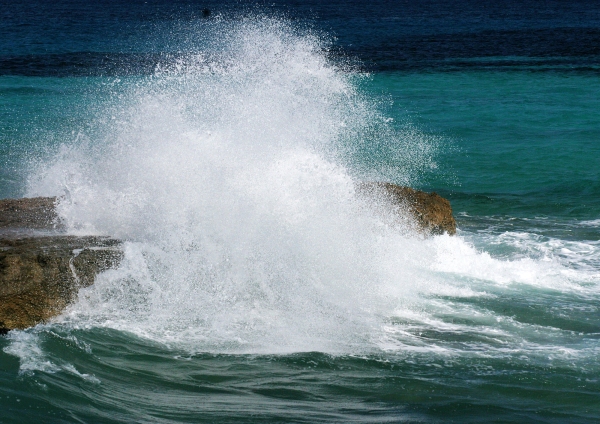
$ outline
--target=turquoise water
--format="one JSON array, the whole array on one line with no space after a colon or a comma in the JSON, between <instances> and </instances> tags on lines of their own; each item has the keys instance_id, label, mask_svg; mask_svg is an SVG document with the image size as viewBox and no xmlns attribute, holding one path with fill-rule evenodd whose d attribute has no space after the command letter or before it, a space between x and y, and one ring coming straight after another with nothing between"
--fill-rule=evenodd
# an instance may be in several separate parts
<instances>
[{"instance_id":1,"label":"turquoise water","mask_svg":"<svg viewBox=\"0 0 600 424\"><path fill-rule=\"evenodd\" d=\"M478 214L554 215L584 220L598 217L598 169L600 165L598 115L600 104L600 83L595 75L572 73L538 73L524 70L507 72L377 73L363 83L361 89L386 101L385 110L401 128L409 123L442 145L436 153L439 167L420 175L419 187L441 191L460 204L464 196L487 196L474 204L482 207ZM20 154L24 144L41 156L49 148L73 138L73 131L90 130L94 123L89 123L90 97L110 97L116 78L41 78L4 76L1 80L4 163L5 178L3 197L23 196L27 172L17 169L24 161ZM495 196L503 201L494 202Z\"/></svg>"},{"instance_id":2,"label":"turquoise water","mask_svg":"<svg viewBox=\"0 0 600 424\"><path fill-rule=\"evenodd\" d=\"M432 175L426 185L462 194L503 196L525 203L519 205L511 204L506 210L496 203L497 209L476 209L478 214L504 213L519 214L545 214L584 219L598 216L597 192L599 160L598 139L599 81L596 75L560 73L539 73L528 71L505 72L465 72L377 75L373 82L373 88L392 93L397 109L404 110L410 119L428 132L447 139L452 147L440 161L457 183Z\"/></svg>"},{"instance_id":3,"label":"turquoise water","mask_svg":"<svg viewBox=\"0 0 600 424\"><path fill-rule=\"evenodd\" d=\"M125 259L119 268L100 274L94 286L81 290L78 301L51 323L0 337L0 422L140 422L594 422L600 418L600 177L600 82L594 50L596 9L584 3L532 15L524 6L481 10L469 4L406 6L402 26L393 24L402 13L374 3L369 19L362 4L342 7L286 5L315 21L318 32L290 17L226 19L226 6L208 5L222 21L196 17L190 4L113 5L97 12L81 4L58 3L82 15L36 27L45 34L59 30L71 36L24 45L36 36L10 17L16 35L0 64L0 197L63 195L58 210L72 234L107 234L124 239ZM424 239L407 228L390 226L386 214L354 193L355 182L381 179L440 193L451 200L459 228L458 235ZM40 7L31 16L52 17L55 9ZM83 50L106 55L107 68ZM440 39L423 51L423 36ZM110 47L120 27L126 36ZM131 50L161 56L127 56ZM476 44L467 34L482 33Z\"/></svg>"},{"instance_id":4,"label":"turquoise water","mask_svg":"<svg viewBox=\"0 0 600 424\"><path fill-rule=\"evenodd\" d=\"M598 144L598 79L595 75L551 72L543 73L522 70L507 72L463 72L392 75L377 76L374 81L376 87L392 92L399 109L404 108L408 117L427 133L441 138L446 143L439 159L442 169L423 178L422 185L426 189L437 190L450 199L464 229L480 231L534 231L537 235L572 240L598 240L598 233L594 223L600 212L597 193L600 189L598 178L600 155Z\"/></svg>"}]
</instances>

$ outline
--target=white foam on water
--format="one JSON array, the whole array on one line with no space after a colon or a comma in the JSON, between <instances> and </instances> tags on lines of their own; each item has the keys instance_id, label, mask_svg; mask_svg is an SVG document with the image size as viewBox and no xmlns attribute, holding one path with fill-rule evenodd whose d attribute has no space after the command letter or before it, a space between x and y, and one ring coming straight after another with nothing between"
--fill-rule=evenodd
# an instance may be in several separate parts
<instances>
[{"instance_id":1,"label":"white foam on water","mask_svg":"<svg viewBox=\"0 0 600 424\"><path fill-rule=\"evenodd\" d=\"M54 337L58 336L51 331L51 326L43 325L35 326L37 327L22 331L14 330L10 332L7 337L11 343L2 350L6 353L18 357L20 361L19 368L19 376L25 376L34 375L34 372L39 371L50 373L65 372L73 375L81 379L94 384L99 384L100 380L93 375L79 372L73 365L59 358L52 358L44 347L44 338L48 336ZM68 337L70 343L74 344L80 349L89 353L89 347L82 344L73 336ZM45 388L43 384L39 387Z\"/></svg>"},{"instance_id":2,"label":"white foam on water","mask_svg":"<svg viewBox=\"0 0 600 424\"><path fill-rule=\"evenodd\" d=\"M458 237L437 238L434 243L438 259L434 267L440 271L491 282L499 285L518 284L563 290L585 291L587 286L581 283L596 283L600 275L594 267L587 267L578 271L567 266L573 260L578 261L582 267L586 260L586 254L592 251L597 254L598 248L588 243L571 242L554 239L544 242L538 242L536 234L517 234L504 233L493 237L493 243L502 243L510 247L518 247L529 254L515 254L513 259L500 259L492 257L489 253L475 249L472 244ZM597 293L598 285L592 284L591 291Z\"/></svg>"},{"instance_id":3,"label":"white foam on water","mask_svg":"<svg viewBox=\"0 0 600 424\"><path fill-rule=\"evenodd\" d=\"M60 371L60 367L49 360L39 343L39 338L36 333L29 331L11 331L7 336L11 343L4 348L4 352L11 355L19 357L20 361L20 366L19 373L24 374L34 371L55 372Z\"/></svg>"},{"instance_id":4,"label":"white foam on water","mask_svg":"<svg viewBox=\"0 0 600 424\"><path fill-rule=\"evenodd\" d=\"M579 221L577 224L581 226L588 227L600 227L600 219L597 219L593 220L587 220Z\"/></svg>"},{"instance_id":5,"label":"white foam on water","mask_svg":"<svg viewBox=\"0 0 600 424\"><path fill-rule=\"evenodd\" d=\"M300 33L281 21L256 17L228 27L220 55L197 53L127 87L97 120L100 130L69 143L31 177L28 195L59 195L58 211L73 234L106 234L124 240L124 259L119 268L101 273L93 286L80 290L79 299L58 320L76 327L110 327L192 352L279 353L303 351L354 353L385 349L451 352L452 348L415 336L414 325L458 333L465 331L505 340L515 327L497 325L502 318L477 308L469 310L444 298L493 298L501 288L514 286L569 291L587 290L597 296L597 285L588 272L570 268L562 259L549 256L499 259L476 249L461 236L424 239L407 228L390 226L381 208L356 193L356 185L365 175L385 178L383 174L353 166L351 141L367 134L384 137L396 164L395 181L413 181L423 167L432 167L433 146L413 128L407 133L394 131L376 105L357 90L358 73L332 64L323 52L323 41L313 35ZM482 315L479 325L451 324L436 316L446 307L448 315ZM26 358L16 339L9 352Z\"/></svg>"}]
</instances>

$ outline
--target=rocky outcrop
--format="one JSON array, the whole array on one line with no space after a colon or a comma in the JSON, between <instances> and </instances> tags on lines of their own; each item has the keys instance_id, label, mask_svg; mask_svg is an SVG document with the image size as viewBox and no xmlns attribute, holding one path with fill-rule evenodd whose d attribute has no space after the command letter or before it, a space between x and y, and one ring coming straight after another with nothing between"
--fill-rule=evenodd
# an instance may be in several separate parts
<instances>
[{"instance_id":1,"label":"rocky outcrop","mask_svg":"<svg viewBox=\"0 0 600 424\"><path fill-rule=\"evenodd\" d=\"M86 236L82 237L66 235L54 209L56 198L0 199L0 334L13 329L21 329L45 322L62 312L68 304L74 301L80 288L91 285L98 273L118 265L122 259L121 242L107 237ZM389 210L389 204L393 206L392 210L406 211L421 232L428 235L445 233L454 234L457 230L449 201L434 193L428 193L388 183L364 183L359 186L359 192L385 203L384 209Z\"/></svg>"},{"instance_id":2,"label":"rocky outcrop","mask_svg":"<svg viewBox=\"0 0 600 424\"><path fill-rule=\"evenodd\" d=\"M67 305L75 299L79 289L93 284L95 276L100 272L117 265L123 256L119 248L120 242L109 238L62 236L45 236L10 239L0 239L0 332L5 332L9 330L26 328L47 320L61 313Z\"/></svg>"},{"instance_id":3,"label":"rocky outcrop","mask_svg":"<svg viewBox=\"0 0 600 424\"><path fill-rule=\"evenodd\" d=\"M33 198L0 200L0 333L4 333L12 329L22 329L46 321L62 312L66 306L75 299L80 288L91 285L99 272L116 266L122 258L119 241L110 238L89 236L79 237L61 234L61 226L57 219L54 209L55 198Z\"/></svg>"},{"instance_id":4,"label":"rocky outcrop","mask_svg":"<svg viewBox=\"0 0 600 424\"><path fill-rule=\"evenodd\" d=\"M36 198L8 199L0 200L0 235L12 232L20 233L29 232L32 230L59 230L61 226L56 213L55 208L56 197L38 197Z\"/></svg>"},{"instance_id":5,"label":"rocky outcrop","mask_svg":"<svg viewBox=\"0 0 600 424\"><path fill-rule=\"evenodd\" d=\"M440 196L436 192L429 193L389 183L373 182L375 183L363 183L358 188L361 193L384 200L401 210L405 210L413 218L418 230L426 235L438 235L446 233L453 236L456 232L456 222L452 213L450 202L446 199Z\"/></svg>"}]
</instances>

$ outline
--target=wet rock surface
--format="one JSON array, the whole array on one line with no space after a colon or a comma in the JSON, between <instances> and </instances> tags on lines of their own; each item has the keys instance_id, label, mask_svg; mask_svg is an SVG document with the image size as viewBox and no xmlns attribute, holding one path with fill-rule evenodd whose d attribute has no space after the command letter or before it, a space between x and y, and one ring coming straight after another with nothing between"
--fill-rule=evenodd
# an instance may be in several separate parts
<instances>
[{"instance_id":1,"label":"wet rock surface","mask_svg":"<svg viewBox=\"0 0 600 424\"><path fill-rule=\"evenodd\" d=\"M105 270L118 266L123 257L120 241L107 237L66 235L54 209L56 198L8 199L0 200L0 334L13 329L21 329L45 322L60 314L68 304L75 300L79 289L93 284L96 275ZM399 210L407 211L418 230L427 235L444 234L456 234L456 225L449 201L434 193L428 193L388 183L364 183L359 186L359 192L379 199Z\"/></svg>"},{"instance_id":2,"label":"wet rock surface","mask_svg":"<svg viewBox=\"0 0 600 424\"><path fill-rule=\"evenodd\" d=\"M117 265L121 261L120 241L105 237L89 236L81 237L63 234L54 209L55 198L33 198L0 200L0 334L13 329L22 329L44 322L61 313L68 304L75 300L79 289L93 284L96 274Z\"/></svg>"},{"instance_id":3,"label":"wet rock surface","mask_svg":"<svg viewBox=\"0 0 600 424\"><path fill-rule=\"evenodd\" d=\"M456 232L456 222L452 212L450 202L446 199L440 196L436 192L429 193L402 186L389 183L376 182L372 183L364 183L359 186L358 190L364 194L382 199L401 210L405 210L413 218L418 230L426 235L440 235L446 233L453 236Z\"/></svg>"},{"instance_id":4,"label":"wet rock surface","mask_svg":"<svg viewBox=\"0 0 600 424\"><path fill-rule=\"evenodd\" d=\"M55 209L56 197L38 197L36 198L8 199L0 199L0 235L12 232L21 233L33 230L60 230L62 226L57 216Z\"/></svg>"}]
</instances>

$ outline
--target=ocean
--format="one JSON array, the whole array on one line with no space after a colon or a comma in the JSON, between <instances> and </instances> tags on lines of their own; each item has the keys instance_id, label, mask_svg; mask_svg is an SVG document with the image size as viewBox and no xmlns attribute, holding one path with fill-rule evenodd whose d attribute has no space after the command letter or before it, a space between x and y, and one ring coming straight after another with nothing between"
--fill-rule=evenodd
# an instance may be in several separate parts
<instances>
[{"instance_id":1,"label":"ocean","mask_svg":"<svg viewBox=\"0 0 600 424\"><path fill-rule=\"evenodd\" d=\"M108 0L93 3L76 0L13 2L0 0L0 198L59 196L58 212L72 234L105 234L124 240L121 266L98 275L94 285L80 290L78 300L52 322L0 336L0 423L380 422L419 422L588 423L600 421L600 5L593 1L320 1ZM406 228L390 226L384 210L355 193L357 182L386 181L441 194L451 201L459 232L426 238Z\"/></svg>"}]
</instances>

